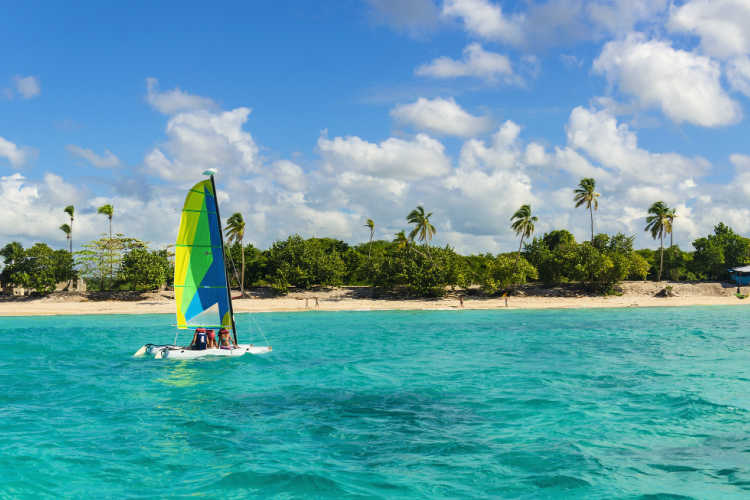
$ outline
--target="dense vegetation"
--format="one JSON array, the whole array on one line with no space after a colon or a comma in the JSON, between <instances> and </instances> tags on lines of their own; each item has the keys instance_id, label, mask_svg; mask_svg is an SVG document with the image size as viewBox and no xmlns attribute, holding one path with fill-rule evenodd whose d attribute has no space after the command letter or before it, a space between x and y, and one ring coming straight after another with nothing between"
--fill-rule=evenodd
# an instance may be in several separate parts
<instances>
[{"instance_id":1,"label":"dense vegetation","mask_svg":"<svg viewBox=\"0 0 750 500\"><path fill-rule=\"evenodd\" d=\"M659 250L633 250L634 236L594 234L594 212L599 205L595 179L585 178L575 190L573 203L588 210L591 223L591 241L577 242L569 231L562 229L534 237L536 219L529 205L523 205L512 215L510 227L519 238L518 252L461 256L450 247L431 246L431 239L437 231L431 221L432 214L420 206L408 214L409 234L401 230L392 241L373 239L376 224L369 218L364 226L369 232L369 241L356 245L329 238L303 238L297 234L275 242L266 251L244 243L245 223L241 213L232 214L227 221L227 272L233 285L243 290L249 286L270 286L280 295L292 288L306 289L346 285L372 286L373 294L396 292L413 296L440 296L455 288L479 287L484 293L493 294L510 291L517 285L536 280L547 286L575 282L596 293L610 293L623 280L723 280L728 278L728 268L750 263L750 240L737 234L722 222L715 226L713 234L694 240L694 252L687 252L672 244L672 228L678 213L662 202L656 202L649 208L644 229L660 242ZM73 206L64 207L70 221L60 227L68 241L68 250L54 250L41 242L25 250L18 242L9 243L0 250L4 265L0 278L3 285L21 286L42 293L51 292L58 284L82 277L92 290L151 290L172 284L174 268L172 247L150 250L145 242L112 232L113 206L104 204L97 212L108 218L108 234L83 245L79 251L71 252L75 211ZM670 237L669 247L664 247L665 235Z\"/></svg>"},{"instance_id":2,"label":"dense vegetation","mask_svg":"<svg viewBox=\"0 0 750 500\"><path fill-rule=\"evenodd\" d=\"M395 291L414 296L440 296L452 287L480 286L484 293L493 294L508 290L517 284L538 281L547 286L564 283L581 283L595 292L607 293L623 280L658 279L660 252L647 249L633 250L633 236L596 234L593 241L577 242L571 233L565 230L555 230L525 242L519 257L517 252L497 254L459 255L451 247L437 247L397 238L393 241L375 240L355 245L331 238L303 238L297 235L275 242L268 250L261 250L250 244L242 246L238 241L228 247L228 273L234 286L238 286L243 277L245 286L270 286L278 293L285 293L291 287L307 289L319 286L360 285L376 286L375 293ZM69 250L54 250L42 242L25 249L16 241L0 249L5 266L0 275L0 281L46 293L55 289L55 284L83 277L91 290L151 290L171 284L173 272L173 253L168 249L149 249L144 242L115 234L111 240L107 237L85 244L72 258ZM664 250L663 265L665 278L673 280L726 280L728 267L750 263L750 240L735 233L721 222L712 234L694 241L695 252L685 252L675 245ZM243 254L245 263L243 276L241 263Z\"/></svg>"}]
</instances>

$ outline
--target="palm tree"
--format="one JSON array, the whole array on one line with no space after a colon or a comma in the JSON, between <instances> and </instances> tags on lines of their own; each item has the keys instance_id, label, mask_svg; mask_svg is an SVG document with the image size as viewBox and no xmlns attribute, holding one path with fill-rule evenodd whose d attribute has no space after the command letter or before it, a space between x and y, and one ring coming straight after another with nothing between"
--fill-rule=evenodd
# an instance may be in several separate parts
<instances>
[{"instance_id":1,"label":"palm tree","mask_svg":"<svg viewBox=\"0 0 750 500\"><path fill-rule=\"evenodd\" d=\"M524 204L517 210L511 218L512 223L511 227L520 238L518 253L516 261L514 274L517 272L521 254L520 254L524 239L530 237L533 233L535 228L535 224L538 220L537 216L532 216L531 208L529 204Z\"/></svg>"},{"instance_id":2,"label":"palm tree","mask_svg":"<svg viewBox=\"0 0 750 500\"><path fill-rule=\"evenodd\" d=\"M432 213L426 214L422 206L418 206L416 209L412 210L407 217L407 221L415 226L409 234L409 239L413 241L416 235L421 242L428 241L428 245L436 231L435 227L430 223L429 219L432 215Z\"/></svg>"},{"instance_id":3,"label":"palm tree","mask_svg":"<svg viewBox=\"0 0 750 500\"><path fill-rule=\"evenodd\" d=\"M592 178L583 178L574 192L575 193L574 200L576 202L575 207L577 208L585 204L587 209L590 211L591 223L591 241L594 242L594 234L593 211L598 209L598 197L601 195L595 191L596 180Z\"/></svg>"},{"instance_id":4,"label":"palm tree","mask_svg":"<svg viewBox=\"0 0 750 500\"><path fill-rule=\"evenodd\" d=\"M369 228L370 235L369 238L368 257L368 261L370 258L371 253L371 249L374 233L374 222L373 220L368 218L364 227Z\"/></svg>"},{"instance_id":5,"label":"palm tree","mask_svg":"<svg viewBox=\"0 0 750 500\"><path fill-rule=\"evenodd\" d=\"M671 211L667 205L662 201L657 201L648 210L649 216L647 216L646 221L645 231L650 233L654 239L659 238L660 240L660 263L658 277L658 281L661 281L661 277L663 265L663 237L669 223L669 215Z\"/></svg>"},{"instance_id":6,"label":"palm tree","mask_svg":"<svg viewBox=\"0 0 750 500\"><path fill-rule=\"evenodd\" d=\"M58 228L65 233L66 237L69 243L71 239L71 233L72 231L70 225L66 223L67 224L63 224Z\"/></svg>"},{"instance_id":7,"label":"palm tree","mask_svg":"<svg viewBox=\"0 0 750 500\"><path fill-rule=\"evenodd\" d=\"M237 212L228 217L225 233L230 243L239 243L241 252L241 272L240 281L241 295L245 297L244 287L245 265L245 259L243 243L245 227L245 222L241 213Z\"/></svg>"},{"instance_id":8,"label":"palm tree","mask_svg":"<svg viewBox=\"0 0 750 500\"><path fill-rule=\"evenodd\" d=\"M106 204L98 207L97 213L106 215L108 217L109 225L109 239L108 243L110 256L110 280L113 281L113 266L114 262L113 257L112 227L113 208L112 204Z\"/></svg>"},{"instance_id":9,"label":"palm tree","mask_svg":"<svg viewBox=\"0 0 750 500\"><path fill-rule=\"evenodd\" d=\"M58 228L64 232L68 241L71 255L72 258L72 242L71 244L72 236L72 230L70 225L66 224L63 224ZM72 281L72 278L68 280L68 283L66 287L66 291L69 288Z\"/></svg>"},{"instance_id":10,"label":"palm tree","mask_svg":"<svg viewBox=\"0 0 750 500\"><path fill-rule=\"evenodd\" d=\"M106 215L108 217L109 225L109 235L110 241L112 238L112 230L113 206L110 204L105 204L98 208L97 213Z\"/></svg>"},{"instance_id":11,"label":"palm tree","mask_svg":"<svg viewBox=\"0 0 750 500\"><path fill-rule=\"evenodd\" d=\"M672 208L668 213L666 219L667 217L667 222L665 230L669 233L670 237L670 249L673 245L673 232L674 220L677 216L676 209Z\"/></svg>"},{"instance_id":12,"label":"palm tree","mask_svg":"<svg viewBox=\"0 0 750 500\"><path fill-rule=\"evenodd\" d=\"M68 214L70 218L70 224L69 226L70 232L68 236L69 244L69 250L72 255L72 234L75 210L73 205L69 205L64 208L64 212Z\"/></svg>"},{"instance_id":13,"label":"palm tree","mask_svg":"<svg viewBox=\"0 0 750 500\"><path fill-rule=\"evenodd\" d=\"M398 249L403 250L407 249L409 246L409 240L406 235L404 230L399 231L401 232L396 233L393 242L396 243Z\"/></svg>"}]
</instances>

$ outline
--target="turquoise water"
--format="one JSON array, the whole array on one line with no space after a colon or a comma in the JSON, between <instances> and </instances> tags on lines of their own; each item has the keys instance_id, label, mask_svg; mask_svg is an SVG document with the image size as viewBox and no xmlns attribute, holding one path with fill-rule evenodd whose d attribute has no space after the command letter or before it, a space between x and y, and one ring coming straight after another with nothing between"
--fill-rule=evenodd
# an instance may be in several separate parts
<instances>
[{"instance_id":1,"label":"turquoise water","mask_svg":"<svg viewBox=\"0 0 750 500\"><path fill-rule=\"evenodd\" d=\"M750 309L743 307L607 310L382 312L260 314L253 316L275 346L272 355L184 362L129 357L144 342L172 342L171 315L19 318L0 318L0 471L0 498L68 497L141 498L158 496L226 498L263 497L289 498L420 497L571 498L750 498ZM251 330L250 316L238 315L241 331Z\"/></svg>"}]
</instances>

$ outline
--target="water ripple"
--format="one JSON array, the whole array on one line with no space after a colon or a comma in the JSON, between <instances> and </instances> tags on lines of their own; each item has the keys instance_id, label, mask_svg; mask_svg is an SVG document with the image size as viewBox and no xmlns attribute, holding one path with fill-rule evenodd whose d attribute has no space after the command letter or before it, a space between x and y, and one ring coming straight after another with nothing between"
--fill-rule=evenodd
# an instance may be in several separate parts
<instances>
[{"instance_id":1,"label":"water ripple","mask_svg":"<svg viewBox=\"0 0 750 500\"><path fill-rule=\"evenodd\" d=\"M166 316L0 318L0 373L5 383L0 395L0 424L2 431L0 498L131 498L174 497L242 498L253 497L298 498L746 498L750 492L750 336L746 331L750 310L740 307L575 311L498 311L259 314L256 318L276 349L269 356L187 362L159 362L129 357L144 342L171 342L174 333ZM241 331L249 329L249 317L238 315Z\"/></svg>"}]
</instances>

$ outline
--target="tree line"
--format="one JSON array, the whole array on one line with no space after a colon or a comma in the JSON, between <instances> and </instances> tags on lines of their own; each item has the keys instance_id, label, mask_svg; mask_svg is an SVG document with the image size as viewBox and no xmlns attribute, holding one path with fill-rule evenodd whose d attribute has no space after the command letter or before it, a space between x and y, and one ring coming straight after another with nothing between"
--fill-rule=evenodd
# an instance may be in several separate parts
<instances>
[{"instance_id":1,"label":"tree line","mask_svg":"<svg viewBox=\"0 0 750 500\"><path fill-rule=\"evenodd\" d=\"M369 218L364 225L369 237L366 242L354 245L332 238L306 238L296 235L275 242L265 251L244 242L245 223L241 213L234 213L226 221L227 274L243 295L248 286L268 286L283 295L291 288L309 289L320 286L360 285L373 287L373 293L396 292L416 296L441 296L452 288L478 288L488 295L510 291L516 286L532 281L547 286L566 283L578 283L595 292L610 293L622 280L720 280L728 278L728 268L750 262L750 241L722 223L715 226L714 233L693 241L694 252L682 251L672 240L676 210L659 201L652 204L644 221L644 230L659 242L659 251L633 248L634 236L621 234L609 235L595 232L594 213L600 205L594 178L583 178L573 192L573 206L585 208L590 214L591 239L578 243L570 231L559 229L535 237L536 218L529 204L522 205L510 218L510 228L519 238L518 251L496 254L459 255L451 246L432 246L432 238L438 232L432 222L432 215L419 205L406 216L408 228L398 232L389 240L374 240L375 222ZM105 205L97 210L108 219L108 233L72 252L72 233L75 211L73 206L64 207L70 222L60 226L68 239L68 250L54 250L41 242L25 250L18 242L11 242L0 250L4 265L0 280L5 285L18 285L43 293L53 290L58 283L83 277L91 290L147 290L171 285L174 271L172 247L153 249L145 242L112 231L113 206ZM669 235L669 248L664 247L664 238Z\"/></svg>"}]
</instances>

